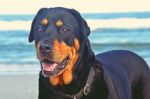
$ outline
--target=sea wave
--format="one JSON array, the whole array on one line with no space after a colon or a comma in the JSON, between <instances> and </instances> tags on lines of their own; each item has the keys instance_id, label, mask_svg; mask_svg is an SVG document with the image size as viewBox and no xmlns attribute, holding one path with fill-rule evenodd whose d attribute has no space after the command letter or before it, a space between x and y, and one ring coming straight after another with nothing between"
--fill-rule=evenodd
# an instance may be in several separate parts
<instances>
[{"instance_id":1,"label":"sea wave","mask_svg":"<svg viewBox=\"0 0 150 99\"><path fill-rule=\"evenodd\" d=\"M31 21L0 21L0 30L2 31L6 31L11 30L9 31L18 30L25 30L29 31L31 26Z\"/></svg>"},{"instance_id":2,"label":"sea wave","mask_svg":"<svg viewBox=\"0 0 150 99\"><path fill-rule=\"evenodd\" d=\"M117 19L102 19L104 20L100 19L87 19L87 22L92 31L97 29L100 28L124 28L128 29L143 28L150 28L150 18L143 19L129 18L121 18ZM31 27L31 22L33 21L0 21L0 31L6 31L11 30L9 31L18 30L22 30L29 31Z\"/></svg>"},{"instance_id":3,"label":"sea wave","mask_svg":"<svg viewBox=\"0 0 150 99\"><path fill-rule=\"evenodd\" d=\"M121 12L117 13L83 13L82 16L86 19L111 19L126 18L135 18L139 19L150 18L150 12Z\"/></svg>"},{"instance_id":4,"label":"sea wave","mask_svg":"<svg viewBox=\"0 0 150 99\"><path fill-rule=\"evenodd\" d=\"M110 13L105 13L107 12L103 13L81 13L82 16L86 19L111 19L126 18L134 18L141 19L150 18L150 11L145 11L147 12L120 12L116 13L118 12L114 13L116 12ZM20 21L18 20L23 21L29 21L33 20L33 19L35 16L35 14L15 14L11 15L10 13L10 15L6 14L7 15L0 15L0 20L11 21L16 21L16 20Z\"/></svg>"},{"instance_id":5,"label":"sea wave","mask_svg":"<svg viewBox=\"0 0 150 99\"><path fill-rule=\"evenodd\" d=\"M100 28L124 28L129 29L144 28L150 28L150 18L148 19L135 19L123 18L119 18L121 19L117 19L103 20L89 20L91 19L87 20L87 21L92 31L93 30Z\"/></svg>"},{"instance_id":6,"label":"sea wave","mask_svg":"<svg viewBox=\"0 0 150 99\"><path fill-rule=\"evenodd\" d=\"M144 31L144 34L146 32L150 32L150 28L134 28L130 29L120 28L119 29L115 28L98 28L96 29L92 32L97 33L97 32L100 33L110 33L108 34L112 33L116 33L114 34L122 32L120 33L127 33L125 34L130 33L137 33L135 34L140 33L142 32L142 35Z\"/></svg>"}]
</instances>

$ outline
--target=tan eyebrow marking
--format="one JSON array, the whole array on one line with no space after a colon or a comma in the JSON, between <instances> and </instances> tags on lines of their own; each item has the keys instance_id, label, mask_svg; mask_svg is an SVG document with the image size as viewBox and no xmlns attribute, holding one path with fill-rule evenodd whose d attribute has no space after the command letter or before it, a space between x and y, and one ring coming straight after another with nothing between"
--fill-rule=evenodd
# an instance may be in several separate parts
<instances>
[{"instance_id":1,"label":"tan eyebrow marking","mask_svg":"<svg viewBox=\"0 0 150 99\"><path fill-rule=\"evenodd\" d=\"M45 18L41 20L40 24L44 26L48 24L49 23L47 18Z\"/></svg>"},{"instance_id":2,"label":"tan eyebrow marking","mask_svg":"<svg viewBox=\"0 0 150 99\"><path fill-rule=\"evenodd\" d=\"M61 20L57 20L56 22L56 26L59 27L63 26L63 22Z\"/></svg>"}]
</instances>

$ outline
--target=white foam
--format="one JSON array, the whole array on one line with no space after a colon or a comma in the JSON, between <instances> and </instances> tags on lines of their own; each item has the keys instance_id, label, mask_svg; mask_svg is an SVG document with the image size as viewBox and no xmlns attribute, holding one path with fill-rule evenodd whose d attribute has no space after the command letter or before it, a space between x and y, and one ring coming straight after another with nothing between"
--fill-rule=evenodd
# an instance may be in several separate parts
<instances>
[{"instance_id":1,"label":"white foam","mask_svg":"<svg viewBox=\"0 0 150 99\"><path fill-rule=\"evenodd\" d=\"M0 30L4 31L8 31L11 30L9 31L14 30L28 30L29 32L31 25L31 21L0 21Z\"/></svg>"},{"instance_id":2,"label":"white foam","mask_svg":"<svg viewBox=\"0 0 150 99\"><path fill-rule=\"evenodd\" d=\"M117 19L103 19L105 20L97 19L88 19L87 22L89 26L92 29L90 30L94 30L98 28L124 28L128 29L143 28L150 28L150 18L144 19L128 18L121 18ZM6 31L13 30L24 30L29 31L31 27L31 22L33 21L0 21L0 30Z\"/></svg>"},{"instance_id":3,"label":"white foam","mask_svg":"<svg viewBox=\"0 0 150 99\"><path fill-rule=\"evenodd\" d=\"M87 20L88 25L90 26L91 30L94 30L98 28L124 28L129 29L144 28L150 28L150 19L133 19L125 18L122 18L118 19L112 19L98 20Z\"/></svg>"}]
</instances>

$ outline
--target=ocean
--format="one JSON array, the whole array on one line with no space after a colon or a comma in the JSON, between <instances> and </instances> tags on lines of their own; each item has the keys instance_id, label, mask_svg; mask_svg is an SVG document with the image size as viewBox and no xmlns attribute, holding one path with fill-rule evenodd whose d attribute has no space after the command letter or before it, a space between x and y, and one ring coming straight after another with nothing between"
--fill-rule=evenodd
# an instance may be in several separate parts
<instances>
[{"instance_id":1,"label":"ocean","mask_svg":"<svg viewBox=\"0 0 150 99\"><path fill-rule=\"evenodd\" d=\"M150 12L130 12L128 13L85 13L81 15L86 19L88 23L91 28L91 33L89 37L92 47L95 53L95 54L105 52L110 50L114 50L123 49L133 51L143 57L150 66ZM29 31L31 26L31 23L34 17L34 15L0 15L0 75L25 74L38 74L40 67L39 61L36 59L36 55L34 45L34 43L29 43L28 40Z\"/></svg>"}]
</instances>

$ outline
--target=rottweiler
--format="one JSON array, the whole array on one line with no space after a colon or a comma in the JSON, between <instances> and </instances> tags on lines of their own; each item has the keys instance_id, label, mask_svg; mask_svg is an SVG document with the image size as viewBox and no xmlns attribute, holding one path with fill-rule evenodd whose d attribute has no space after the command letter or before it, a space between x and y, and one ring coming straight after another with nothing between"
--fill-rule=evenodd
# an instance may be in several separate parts
<instances>
[{"instance_id":1,"label":"rottweiler","mask_svg":"<svg viewBox=\"0 0 150 99\"><path fill-rule=\"evenodd\" d=\"M88 37L90 33L90 29L86 22L82 17L79 12L73 9L66 8L60 7L53 8L42 8L39 10L32 23L30 32L29 37L29 42L35 41L35 46L38 60L40 61L41 66L41 70L39 76L39 94L38 99L150 99L150 70L146 62L141 57L134 53L130 51L124 50L114 50L96 55L93 52L89 42Z\"/></svg>"}]
</instances>

